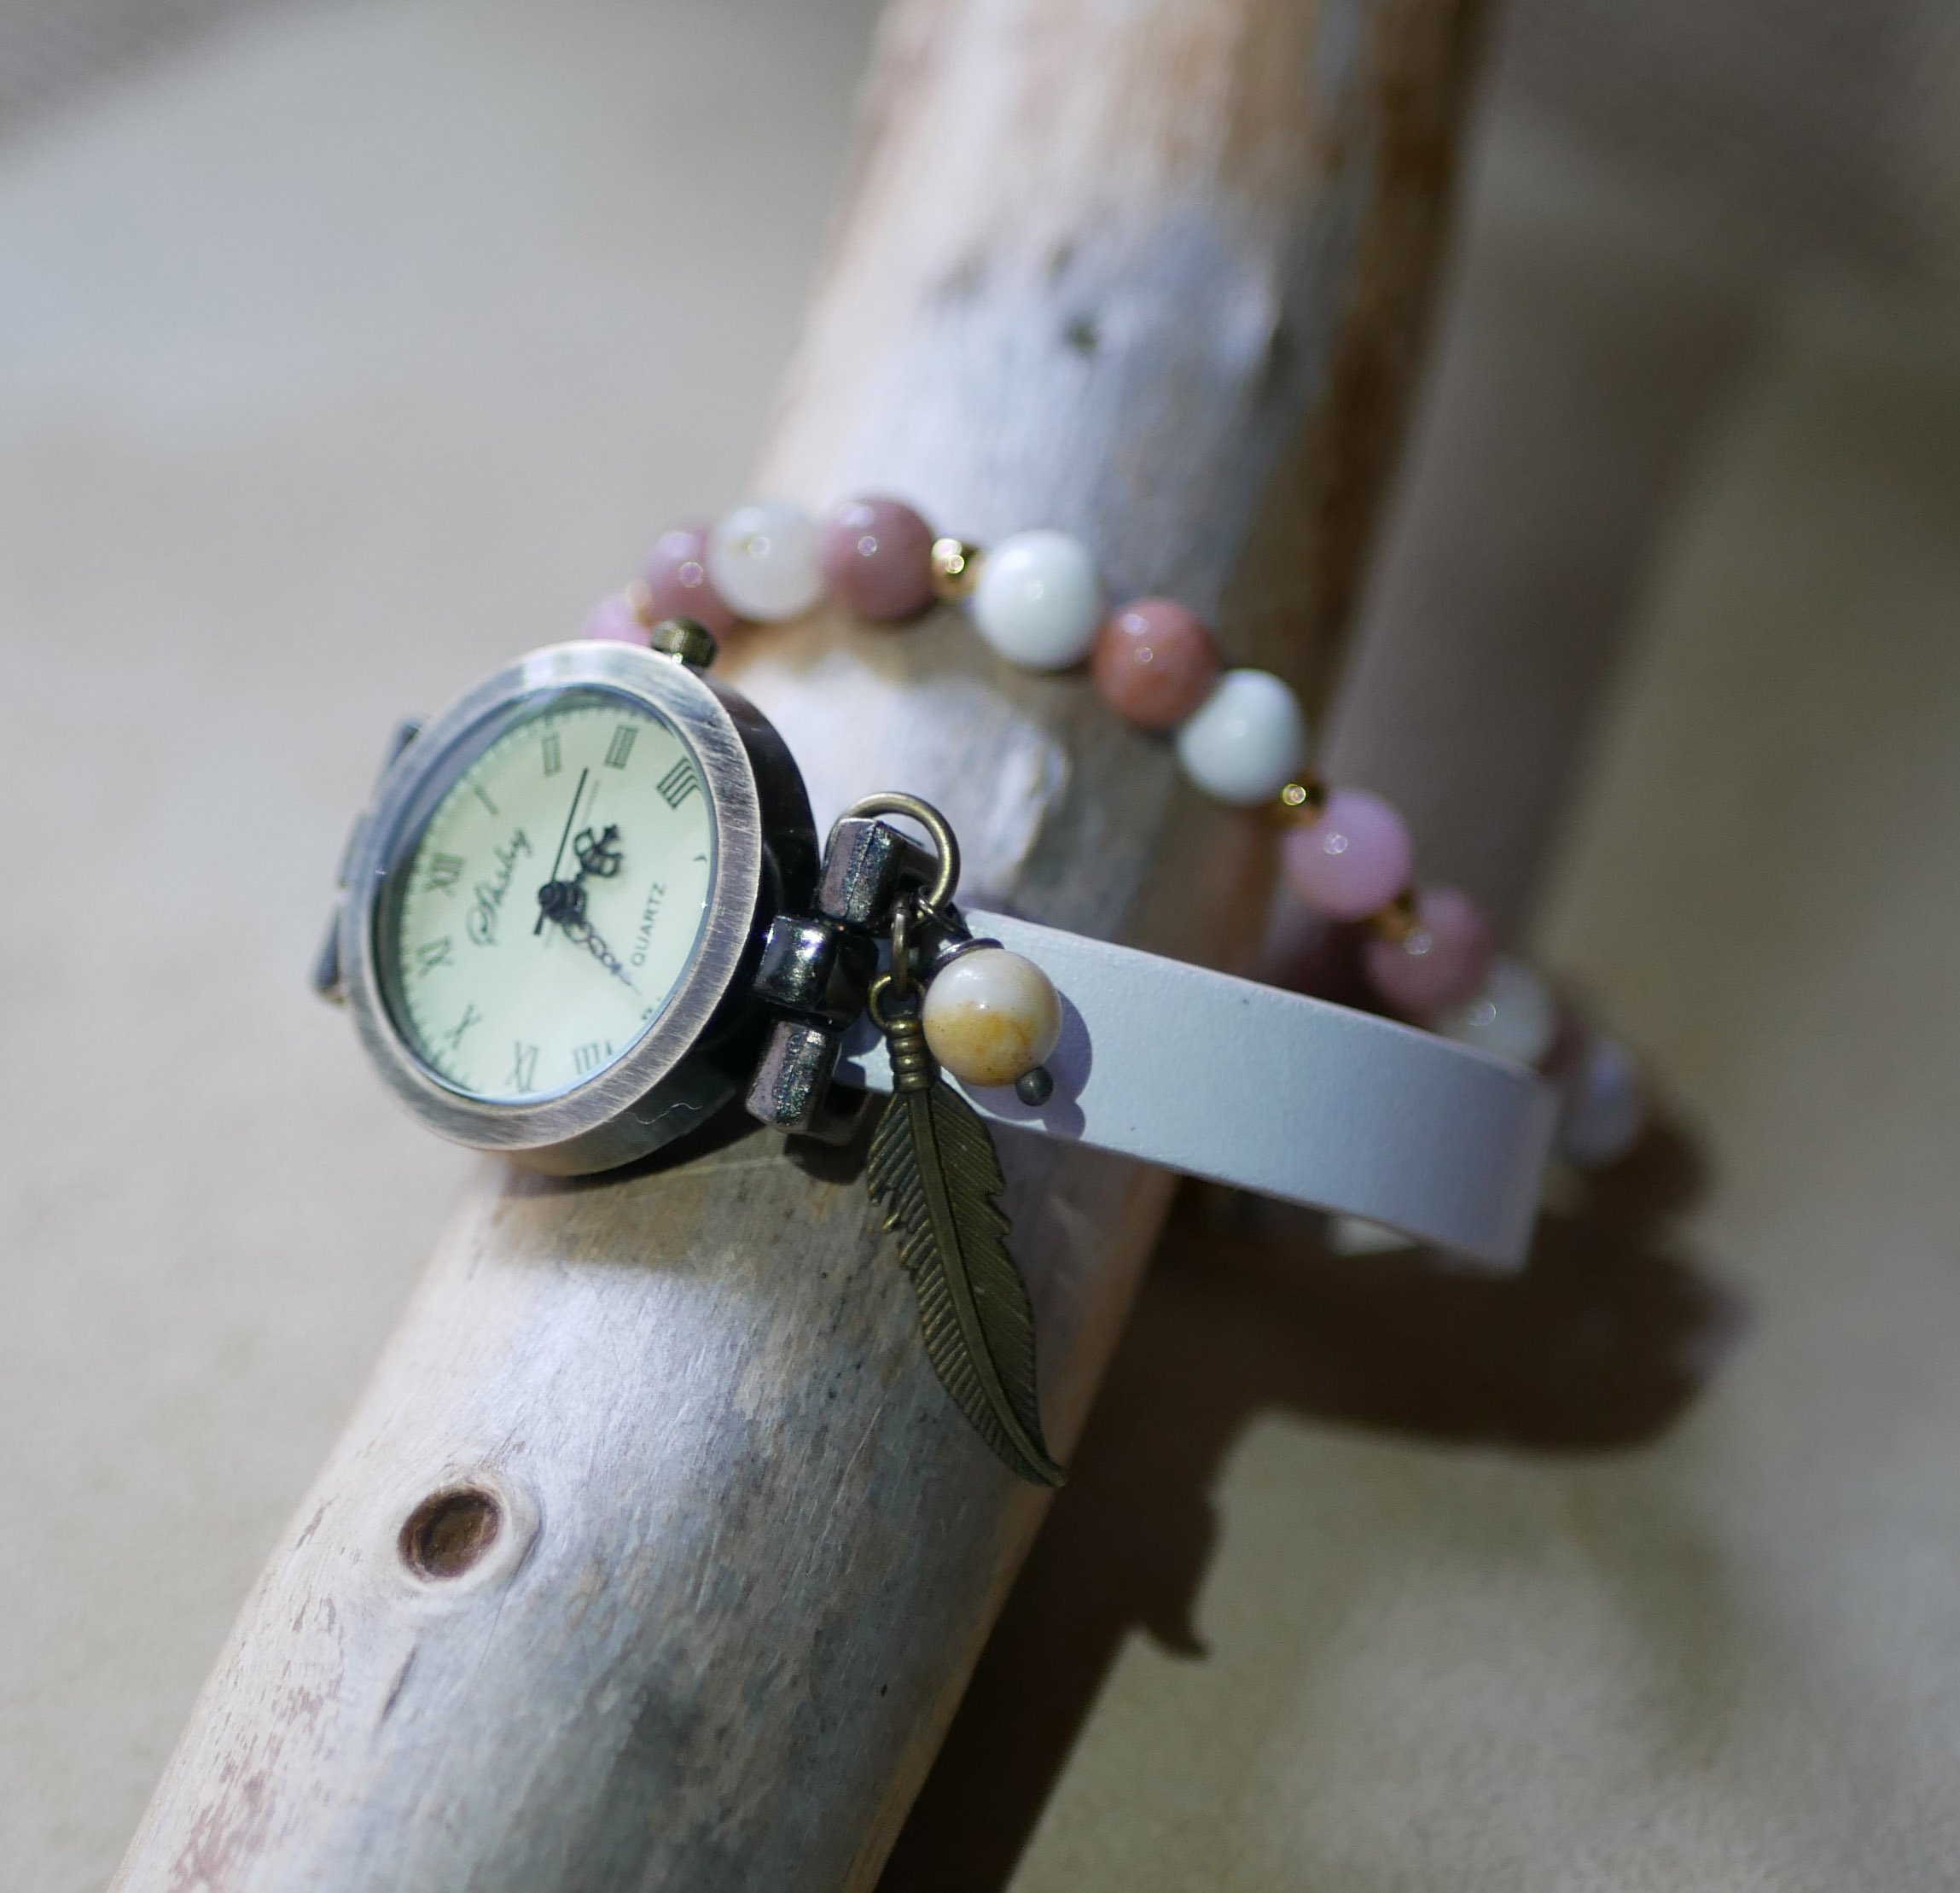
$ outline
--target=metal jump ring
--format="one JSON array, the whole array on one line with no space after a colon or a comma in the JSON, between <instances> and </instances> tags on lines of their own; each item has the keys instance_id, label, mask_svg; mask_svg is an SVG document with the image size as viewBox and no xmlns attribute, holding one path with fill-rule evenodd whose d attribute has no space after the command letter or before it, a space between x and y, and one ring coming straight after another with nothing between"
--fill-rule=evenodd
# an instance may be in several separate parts
<instances>
[{"instance_id":1,"label":"metal jump ring","mask_svg":"<svg viewBox=\"0 0 1960 1893\"><path fill-rule=\"evenodd\" d=\"M893 906L890 941L890 978L895 999L904 1000L910 988L910 932L912 903L909 898L900 897Z\"/></svg>"},{"instance_id":2,"label":"metal jump ring","mask_svg":"<svg viewBox=\"0 0 1960 1893\"><path fill-rule=\"evenodd\" d=\"M894 1016L885 1010L882 1002L893 983L893 976L887 971L877 975L870 983L866 994L866 1011L875 1027L882 1034L889 1037L893 1028Z\"/></svg>"},{"instance_id":3,"label":"metal jump ring","mask_svg":"<svg viewBox=\"0 0 1960 1893\"><path fill-rule=\"evenodd\" d=\"M937 852L938 864L934 878L919 904L922 912L942 912L957 888L960 871L959 848L951 826L940 812L920 798L901 792L886 792L863 798L844 812L846 818L866 818L893 813L907 817L926 830Z\"/></svg>"}]
</instances>

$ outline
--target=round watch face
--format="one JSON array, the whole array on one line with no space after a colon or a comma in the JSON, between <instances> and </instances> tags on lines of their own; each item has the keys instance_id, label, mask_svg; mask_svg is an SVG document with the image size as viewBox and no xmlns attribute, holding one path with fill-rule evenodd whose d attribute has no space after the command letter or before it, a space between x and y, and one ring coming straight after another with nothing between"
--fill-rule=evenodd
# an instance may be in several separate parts
<instances>
[{"instance_id":1,"label":"round watch face","mask_svg":"<svg viewBox=\"0 0 1960 1893\"><path fill-rule=\"evenodd\" d=\"M543 691L507 705L455 746L398 826L375 917L376 964L386 1010L417 1061L450 1091L490 1104L532 1103L565 1093L608 1069L652 1027L683 981L696 951L714 888L718 836L700 758L671 721L636 698L595 685Z\"/></svg>"}]
</instances>

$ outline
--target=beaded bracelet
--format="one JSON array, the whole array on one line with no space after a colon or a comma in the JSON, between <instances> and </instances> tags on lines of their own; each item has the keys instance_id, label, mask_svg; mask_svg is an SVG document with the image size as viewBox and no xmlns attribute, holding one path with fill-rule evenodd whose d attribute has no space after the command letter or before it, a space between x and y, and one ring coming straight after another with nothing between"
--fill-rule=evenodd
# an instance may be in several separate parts
<instances>
[{"instance_id":1,"label":"beaded bracelet","mask_svg":"<svg viewBox=\"0 0 1960 1893\"><path fill-rule=\"evenodd\" d=\"M1183 771L1200 790L1228 806L1268 808L1288 824L1282 853L1288 880L1306 906L1326 921L1365 927L1361 969L1381 1005L1402 1019L1545 1073L1562 1092L1561 1150L1579 1168L1604 1168L1627 1153L1645 1126L1638 1069L1625 1046L1580 1022L1525 963L1494 953L1491 929L1474 901L1459 888L1413 883L1413 844L1405 821L1389 802L1365 790L1328 788L1307 765L1307 722L1293 688L1268 671L1222 666L1213 632L1195 611L1169 598L1137 598L1110 611L1092 556L1078 539L1051 528L1018 532L989 550L936 532L913 507L876 496L842 501L818 521L789 502L752 500L710 525L678 527L659 539L639 578L600 603L585 628L587 637L643 643L662 620L691 617L722 638L741 621L768 623L800 617L828 595L858 617L885 624L915 617L935 602L963 603L980 634L1003 658L1026 668L1058 672L1086 661L1093 684L1111 708L1137 728L1170 735Z\"/></svg>"}]
</instances>

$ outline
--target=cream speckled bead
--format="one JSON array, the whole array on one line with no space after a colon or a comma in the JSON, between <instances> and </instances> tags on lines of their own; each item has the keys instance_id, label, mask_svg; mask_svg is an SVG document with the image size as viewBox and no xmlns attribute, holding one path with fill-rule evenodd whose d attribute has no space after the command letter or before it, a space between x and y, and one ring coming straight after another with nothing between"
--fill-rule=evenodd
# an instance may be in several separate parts
<instances>
[{"instance_id":1,"label":"cream speckled bead","mask_svg":"<svg viewBox=\"0 0 1960 1893\"><path fill-rule=\"evenodd\" d=\"M705 561L710 580L721 599L739 616L759 623L794 619L814 607L823 594L823 581L819 555L819 533L813 519L788 502L765 499L747 503L718 521L708 533Z\"/></svg>"},{"instance_id":2,"label":"cream speckled bead","mask_svg":"<svg viewBox=\"0 0 1960 1893\"><path fill-rule=\"evenodd\" d=\"M988 551L970 598L973 622L989 644L1010 662L1040 670L1063 669L1089 655L1104 612L1101 582L1086 546L1059 530L1038 529L1012 535Z\"/></svg>"},{"instance_id":3,"label":"cream speckled bead","mask_svg":"<svg viewBox=\"0 0 1960 1893\"><path fill-rule=\"evenodd\" d=\"M1538 1066L1550 1051L1558 1030L1557 1005L1545 983L1528 965L1502 955L1492 961L1482 989L1475 998L1434 1019L1434 1029L1447 1038L1526 1066Z\"/></svg>"},{"instance_id":4,"label":"cream speckled bead","mask_svg":"<svg viewBox=\"0 0 1960 1893\"><path fill-rule=\"evenodd\" d=\"M928 1046L944 1069L966 1084L982 1087L1010 1086L1052 1054L1060 1036L1062 1015L1056 988L1038 966L1022 956L999 947L977 947L959 956L933 977L925 993L921 1018Z\"/></svg>"},{"instance_id":5,"label":"cream speckled bead","mask_svg":"<svg viewBox=\"0 0 1960 1893\"><path fill-rule=\"evenodd\" d=\"M1273 800L1305 765L1308 735L1304 714L1292 689L1279 678L1264 671L1242 667L1226 672L1201 706L1177 733L1177 750L1182 766L1198 787L1217 800L1236 806L1253 806Z\"/></svg>"}]
</instances>

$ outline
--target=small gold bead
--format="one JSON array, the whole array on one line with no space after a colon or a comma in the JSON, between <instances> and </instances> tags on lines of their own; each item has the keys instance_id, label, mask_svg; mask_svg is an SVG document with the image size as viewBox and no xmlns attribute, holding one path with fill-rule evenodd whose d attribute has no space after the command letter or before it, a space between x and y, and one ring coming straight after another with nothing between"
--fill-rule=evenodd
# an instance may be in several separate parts
<instances>
[{"instance_id":1,"label":"small gold bead","mask_svg":"<svg viewBox=\"0 0 1960 1893\"><path fill-rule=\"evenodd\" d=\"M1413 888L1405 888L1389 904L1370 917L1369 923L1381 938L1393 944L1402 944L1416 930L1418 921L1416 896Z\"/></svg>"},{"instance_id":2,"label":"small gold bead","mask_svg":"<svg viewBox=\"0 0 1960 1893\"><path fill-rule=\"evenodd\" d=\"M1327 791L1324 783L1312 771L1303 771L1300 777L1286 783L1279 792L1277 813L1283 821L1308 824L1317 819L1326 803Z\"/></svg>"},{"instance_id":3,"label":"small gold bead","mask_svg":"<svg viewBox=\"0 0 1960 1893\"><path fill-rule=\"evenodd\" d=\"M932 545L929 559L933 588L936 597L943 602L955 602L969 595L976 584L985 554L980 547L953 536L938 538Z\"/></svg>"},{"instance_id":4,"label":"small gold bead","mask_svg":"<svg viewBox=\"0 0 1960 1893\"><path fill-rule=\"evenodd\" d=\"M650 630L655 622L653 612L653 603L650 585L643 579L634 579L623 588L621 595L634 619L643 627Z\"/></svg>"}]
</instances>

